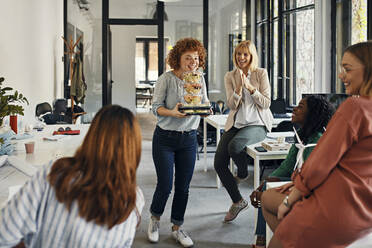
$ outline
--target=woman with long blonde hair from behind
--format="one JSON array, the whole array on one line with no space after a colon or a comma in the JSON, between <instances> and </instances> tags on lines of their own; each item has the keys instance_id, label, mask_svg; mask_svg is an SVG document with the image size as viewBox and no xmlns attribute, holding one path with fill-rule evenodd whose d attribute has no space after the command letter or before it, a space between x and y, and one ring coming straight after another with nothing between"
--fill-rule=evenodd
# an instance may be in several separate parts
<instances>
[{"instance_id":1,"label":"woman with long blonde hair from behind","mask_svg":"<svg viewBox=\"0 0 372 248\"><path fill-rule=\"evenodd\" d=\"M136 186L136 171L140 161L141 153L141 136L139 124L132 113L127 109L116 105L103 107L94 118L82 144L73 157L67 157L57 160L54 164L39 171L9 202L0 215L0 247L11 247L23 240L27 247L131 247L144 202L142 191Z\"/></svg>"}]
</instances>

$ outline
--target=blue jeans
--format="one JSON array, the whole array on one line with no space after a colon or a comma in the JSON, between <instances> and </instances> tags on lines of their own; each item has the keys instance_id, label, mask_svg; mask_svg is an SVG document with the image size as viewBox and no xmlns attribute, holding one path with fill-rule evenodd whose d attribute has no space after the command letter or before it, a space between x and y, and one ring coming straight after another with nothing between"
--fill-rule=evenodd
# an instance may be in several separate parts
<instances>
[{"instance_id":1,"label":"blue jeans","mask_svg":"<svg viewBox=\"0 0 372 248\"><path fill-rule=\"evenodd\" d=\"M194 169L196 157L197 142L196 137L196 129L189 132L180 132L164 130L157 126L154 133L152 145L152 153L157 175L157 185L153 197L150 211L153 216L159 217L163 214L165 206L172 189L173 179L173 174L176 176L174 181L175 187L171 213L171 222L175 225L182 225L184 221L184 216L188 200L189 191L189 187L192 177Z\"/></svg>"},{"instance_id":2,"label":"blue jeans","mask_svg":"<svg viewBox=\"0 0 372 248\"><path fill-rule=\"evenodd\" d=\"M237 177L244 178L248 175L248 156L246 152L246 146L252 144L259 142L265 139L267 132L265 126L248 126L240 129L234 127L223 133L223 134L217 148L214 160L214 167L222 183L226 189L232 200L235 203L239 202L242 198L236 182L233 175L229 169L230 156L232 158L238 169Z\"/></svg>"},{"instance_id":3,"label":"blue jeans","mask_svg":"<svg viewBox=\"0 0 372 248\"><path fill-rule=\"evenodd\" d=\"M256 234L257 236L261 236L266 237L266 222L262 213L262 210L260 206L258 209L258 213L256 229ZM277 177L281 180L279 181L289 181L292 179L289 177ZM266 182L267 184L266 180L262 189L263 193L266 189Z\"/></svg>"}]
</instances>

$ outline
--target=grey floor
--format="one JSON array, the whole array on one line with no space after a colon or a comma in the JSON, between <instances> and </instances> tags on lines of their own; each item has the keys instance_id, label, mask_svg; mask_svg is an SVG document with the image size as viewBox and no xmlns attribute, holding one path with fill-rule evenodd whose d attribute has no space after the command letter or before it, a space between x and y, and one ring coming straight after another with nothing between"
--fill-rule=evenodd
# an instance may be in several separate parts
<instances>
[{"instance_id":1,"label":"grey floor","mask_svg":"<svg viewBox=\"0 0 372 248\"><path fill-rule=\"evenodd\" d=\"M223 223L223 219L227 211L231 204L231 200L223 187L219 189L216 188L216 175L213 168L213 163L214 153L208 153L207 161L208 167L208 171L204 173L204 161L202 153L196 164L193 178L191 184L189 200L185 216L184 228L190 235L194 242L194 247L212 247L221 248L226 247L233 248L250 247L250 244L254 243L254 208L251 206L245 211L239 214L236 220L231 223ZM151 153L151 145L152 133L155 127L155 118L152 114L146 113L138 113L137 116L140 122L143 136L141 163L138 170L137 175L138 184L144 192L146 202L142 215L142 220L138 230L132 247L144 248L149 247L153 248L160 247L164 248L171 247L182 247L175 242L171 236L170 212L172 196L169 199L164 214L161 219L160 226L160 239L158 244L152 244L147 241L146 231L149 220L149 208L156 183L156 176ZM250 176L248 181L244 182L240 185L240 189L243 196L248 200L253 186L253 176ZM253 166L249 166L250 175L253 175ZM209 149L213 150L213 146Z\"/></svg>"}]
</instances>

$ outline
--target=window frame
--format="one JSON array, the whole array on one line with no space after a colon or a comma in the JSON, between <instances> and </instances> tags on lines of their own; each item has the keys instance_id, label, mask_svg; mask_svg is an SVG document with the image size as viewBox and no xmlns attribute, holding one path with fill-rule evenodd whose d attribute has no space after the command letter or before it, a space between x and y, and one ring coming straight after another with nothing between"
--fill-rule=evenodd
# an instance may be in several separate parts
<instances>
[{"instance_id":1,"label":"window frame","mask_svg":"<svg viewBox=\"0 0 372 248\"><path fill-rule=\"evenodd\" d=\"M290 15L303 11L315 9L315 3L306 5L299 7L291 7L287 9L284 9L284 1L279 0L277 5L278 9L278 15L274 16L275 11L274 6L274 0L255 0L256 9L255 12L255 30L258 30L258 26L267 24L267 34L262 34L261 44L262 50L266 50L266 54L262 53L257 55L261 58L261 64L263 67L266 65L271 86L271 91L272 99L275 94L274 91L277 90L277 99L284 99L288 108L293 105L290 101L290 95L292 95L292 99L296 100L296 70L292 70L292 75L288 75L290 72L291 60L289 59L284 60L283 54L286 54L285 58L290 58L294 61L292 61L293 68L296 68L296 57L291 58L291 52L296 50L296 44L294 42L290 48L285 48L284 44L290 44L288 39L296 40L296 33L291 34L289 28L285 28L283 19ZM277 78L274 79L274 45L274 22L278 22L277 28L278 30L278 51L276 51L279 59L277 65ZM259 2L267 5L266 12L267 10L267 16L257 21L258 12L256 11L261 10L261 17L263 16L265 8L257 8ZM274 89L274 80L277 80L277 89ZM291 85L290 81L291 77L293 81L292 90L291 92ZM255 44L257 44L257 40L258 32L255 38ZM265 40L267 40L267 47L265 47ZM286 73L284 76L284 68ZM265 64L265 59L267 60Z\"/></svg>"}]
</instances>

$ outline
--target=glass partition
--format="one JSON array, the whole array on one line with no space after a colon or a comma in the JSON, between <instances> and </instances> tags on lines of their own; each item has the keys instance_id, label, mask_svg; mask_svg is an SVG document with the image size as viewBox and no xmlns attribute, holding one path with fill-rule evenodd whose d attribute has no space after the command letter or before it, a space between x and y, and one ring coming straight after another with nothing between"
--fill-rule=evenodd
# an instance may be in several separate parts
<instances>
[{"instance_id":1,"label":"glass partition","mask_svg":"<svg viewBox=\"0 0 372 248\"><path fill-rule=\"evenodd\" d=\"M164 9L165 12L164 17L164 37L168 39L170 46L166 47L166 53L168 53L172 46L180 39L187 37L192 37L197 39L203 42L203 0L182 0L184 1L170 2L164 2Z\"/></svg>"},{"instance_id":2,"label":"glass partition","mask_svg":"<svg viewBox=\"0 0 372 248\"><path fill-rule=\"evenodd\" d=\"M209 49L208 53L209 85L209 97L211 101L221 100L226 101L226 98L224 82L224 75L234 67L232 58L234 49L239 42L247 39L247 29L246 0L234 0L230 1L220 0L209 0Z\"/></svg>"},{"instance_id":3,"label":"glass partition","mask_svg":"<svg viewBox=\"0 0 372 248\"><path fill-rule=\"evenodd\" d=\"M102 106L102 4L101 0L89 1L89 4L83 6L75 1L73 0L68 0L67 5L67 39L73 38L72 39L74 43L80 38L79 44L75 50L81 57L83 68L82 80L84 80L86 84L86 88L84 101L78 104L87 114L80 117L82 123L89 123L97 112ZM69 99L69 90L70 80L69 61L68 58L65 62L65 97Z\"/></svg>"},{"instance_id":4,"label":"glass partition","mask_svg":"<svg viewBox=\"0 0 372 248\"><path fill-rule=\"evenodd\" d=\"M336 34L336 64L335 68L338 70L333 71L336 80L335 93L341 93L345 92L344 86L342 82L338 77L339 70L338 69L342 59L343 52L347 46L360 42L367 40L367 16L368 0L341 0L336 2L336 28L335 26Z\"/></svg>"},{"instance_id":5,"label":"glass partition","mask_svg":"<svg viewBox=\"0 0 372 248\"><path fill-rule=\"evenodd\" d=\"M109 18L132 19L155 19L156 13L156 8L157 0L109 0Z\"/></svg>"}]
</instances>

